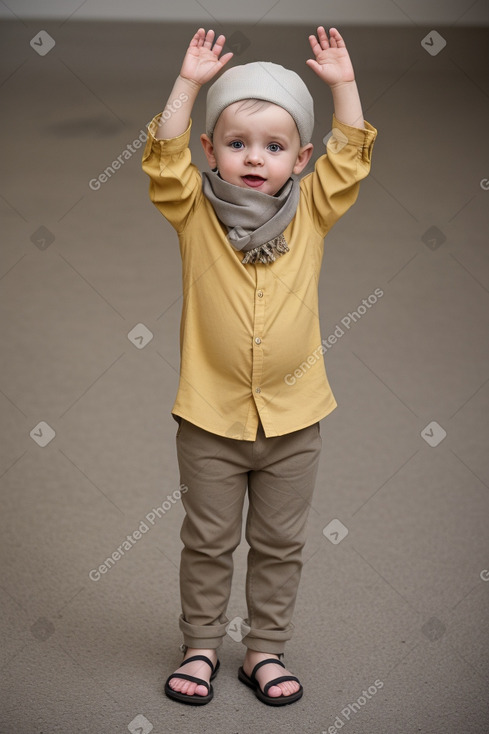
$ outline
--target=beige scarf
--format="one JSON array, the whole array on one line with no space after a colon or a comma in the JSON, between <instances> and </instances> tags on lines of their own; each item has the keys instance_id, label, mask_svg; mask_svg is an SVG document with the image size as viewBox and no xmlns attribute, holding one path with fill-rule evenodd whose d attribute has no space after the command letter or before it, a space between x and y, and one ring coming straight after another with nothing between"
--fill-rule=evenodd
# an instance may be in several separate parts
<instances>
[{"instance_id":1,"label":"beige scarf","mask_svg":"<svg viewBox=\"0 0 489 734\"><path fill-rule=\"evenodd\" d=\"M278 257L289 251L283 232L295 215L300 196L300 182L293 174L275 196L229 183L223 180L217 171L210 173L202 173L202 191L212 205L218 218L228 228L227 239L235 249L247 253L242 261L243 264L259 262L266 264L274 262Z\"/></svg>"}]
</instances>

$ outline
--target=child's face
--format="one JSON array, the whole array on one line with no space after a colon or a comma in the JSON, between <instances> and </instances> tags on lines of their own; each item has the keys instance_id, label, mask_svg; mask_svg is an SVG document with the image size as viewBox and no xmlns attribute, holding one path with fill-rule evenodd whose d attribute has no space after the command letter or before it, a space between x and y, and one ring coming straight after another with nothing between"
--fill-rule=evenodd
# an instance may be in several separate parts
<instances>
[{"instance_id":1,"label":"child's face","mask_svg":"<svg viewBox=\"0 0 489 734\"><path fill-rule=\"evenodd\" d=\"M243 100L232 104L225 108L219 117L214 130L212 143L207 135L202 135L201 139L209 164L213 168L217 167L222 178L226 181L240 187L254 189L270 195L275 195L287 181L292 173L299 174L306 166L311 156L313 147L311 143L301 147L299 134L294 119L285 109L274 104L248 100Z\"/></svg>"}]
</instances>

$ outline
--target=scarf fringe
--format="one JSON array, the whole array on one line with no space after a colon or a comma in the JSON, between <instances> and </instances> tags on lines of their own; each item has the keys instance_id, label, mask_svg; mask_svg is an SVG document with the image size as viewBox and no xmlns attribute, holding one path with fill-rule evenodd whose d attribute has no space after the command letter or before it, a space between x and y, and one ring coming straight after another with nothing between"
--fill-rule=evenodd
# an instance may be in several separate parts
<instances>
[{"instance_id":1,"label":"scarf fringe","mask_svg":"<svg viewBox=\"0 0 489 734\"><path fill-rule=\"evenodd\" d=\"M246 264L260 262L266 264L273 262L279 257L289 251L284 235L282 233L268 242L252 249L248 251L242 261L242 264Z\"/></svg>"}]
</instances>

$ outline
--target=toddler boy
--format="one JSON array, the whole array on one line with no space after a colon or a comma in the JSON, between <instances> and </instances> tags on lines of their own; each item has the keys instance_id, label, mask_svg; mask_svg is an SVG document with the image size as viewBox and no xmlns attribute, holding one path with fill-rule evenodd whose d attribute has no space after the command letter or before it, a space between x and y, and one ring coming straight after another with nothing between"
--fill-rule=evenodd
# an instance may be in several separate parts
<instances>
[{"instance_id":1,"label":"toddler boy","mask_svg":"<svg viewBox=\"0 0 489 734\"><path fill-rule=\"evenodd\" d=\"M193 705L206 704L214 697L211 682L219 667L217 655L229 621L226 616L233 570L232 554L241 539L242 511L246 491L249 499L245 536L249 546L246 591L248 615L241 632L247 654L237 676L267 705L284 705L298 700L304 692L298 679L287 671L281 657L293 631L292 615L300 578L307 517L316 478L321 446L319 421L337 407L324 370L318 312L318 284L325 234L356 200L360 180L368 174L376 130L364 120L351 61L340 33L332 27L329 37L322 25L309 39L314 58L305 62L331 88L334 104L333 133L313 172L299 179L312 154L313 99L297 73L267 61L228 68L208 90L205 133L200 137L211 171L202 175L192 163L189 147L192 108L200 87L215 76L233 55L221 53L226 38L200 28L193 37L164 111L153 119L143 157L143 168L150 177L150 198L178 233L183 269L180 382L172 413L179 424L176 441L181 483L189 488L182 498L186 513L180 534L184 545L180 567L181 617L185 656L182 666L167 679L164 690L170 698ZM302 376L293 383L285 377L295 372Z\"/></svg>"}]
</instances>

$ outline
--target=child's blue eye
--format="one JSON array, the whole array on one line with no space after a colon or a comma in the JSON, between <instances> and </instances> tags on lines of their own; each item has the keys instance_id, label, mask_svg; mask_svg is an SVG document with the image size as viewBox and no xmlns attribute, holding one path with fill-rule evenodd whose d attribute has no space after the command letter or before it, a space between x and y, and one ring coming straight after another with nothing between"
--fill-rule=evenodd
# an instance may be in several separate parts
<instances>
[{"instance_id":1,"label":"child's blue eye","mask_svg":"<svg viewBox=\"0 0 489 734\"><path fill-rule=\"evenodd\" d=\"M241 141L233 141L230 143L230 147L234 149L239 150L241 145L243 145Z\"/></svg>"},{"instance_id":2,"label":"child's blue eye","mask_svg":"<svg viewBox=\"0 0 489 734\"><path fill-rule=\"evenodd\" d=\"M278 152L280 149L281 151L281 146L279 144L275 143L271 143L268 147L270 148L272 152Z\"/></svg>"}]
</instances>

